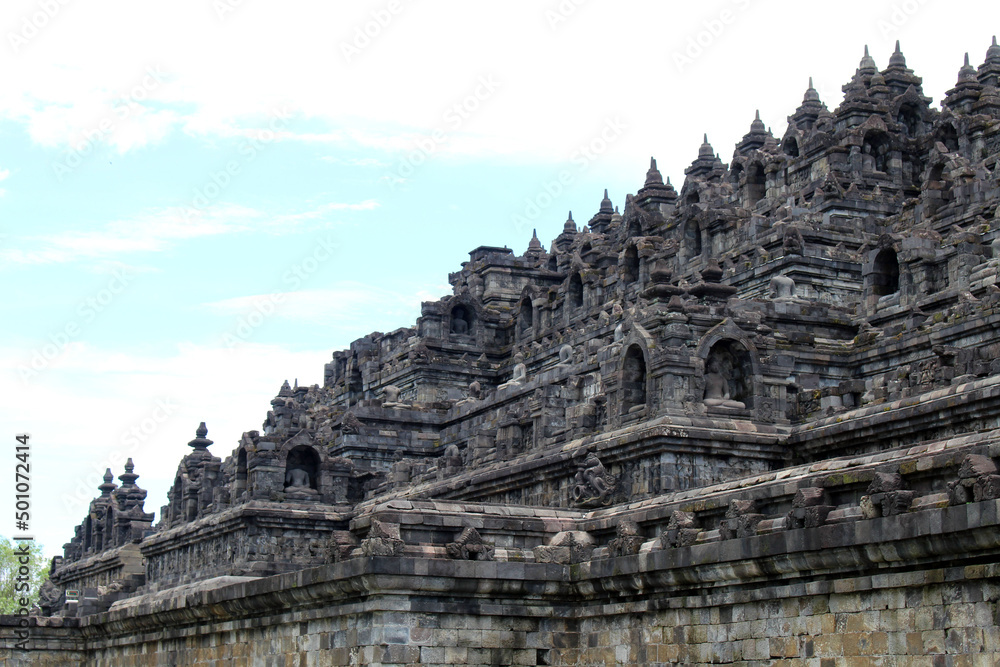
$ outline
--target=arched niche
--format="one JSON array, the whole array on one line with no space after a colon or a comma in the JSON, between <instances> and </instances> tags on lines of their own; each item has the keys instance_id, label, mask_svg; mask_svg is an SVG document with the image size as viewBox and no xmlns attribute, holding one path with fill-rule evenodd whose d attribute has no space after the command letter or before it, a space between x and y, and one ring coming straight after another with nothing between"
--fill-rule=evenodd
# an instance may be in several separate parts
<instances>
[{"instance_id":1,"label":"arched niche","mask_svg":"<svg viewBox=\"0 0 1000 667\"><path fill-rule=\"evenodd\" d=\"M876 256L873 263L871 283L873 294L879 297L892 295L899 291L899 262L895 251L891 248L883 248Z\"/></svg>"},{"instance_id":2,"label":"arched niche","mask_svg":"<svg viewBox=\"0 0 1000 667\"><path fill-rule=\"evenodd\" d=\"M233 488L233 502L247 489L248 471L248 464L246 448L240 447L237 453L236 467Z\"/></svg>"},{"instance_id":3,"label":"arched niche","mask_svg":"<svg viewBox=\"0 0 1000 667\"><path fill-rule=\"evenodd\" d=\"M684 236L684 245L687 250L687 256L691 258L699 257L703 254L702 235L700 226L697 220L689 219L685 225Z\"/></svg>"},{"instance_id":4,"label":"arched niche","mask_svg":"<svg viewBox=\"0 0 1000 667\"><path fill-rule=\"evenodd\" d=\"M928 178L929 182L933 183L936 182L944 182L946 178L945 173L945 165L942 161L933 166L930 170Z\"/></svg>"},{"instance_id":5,"label":"arched niche","mask_svg":"<svg viewBox=\"0 0 1000 667\"><path fill-rule=\"evenodd\" d=\"M912 138L918 136L922 128L922 124L919 107L916 104L909 102L901 105L897 113L896 119L901 128L904 135Z\"/></svg>"},{"instance_id":6,"label":"arched niche","mask_svg":"<svg viewBox=\"0 0 1000 667\"><path fill-rule=\"evenodd\" d=\"M796 159L800 155L799 146L796 138L789 135L782 144L782 149L785 154Z\"/></svg>"},{"instance_id":7,"label":"arched niche","mask_svg":"<svg viewBox=\"0 0 1000 667\"><path fill-rule=\"evenodd\" d=\"M547 264L547 270L552 271L558 271L558 263L557 256L554 254L549 257Z\"/></svg>"},{"instance_id":8,"label":"arched niche","mask_svg":"<svg viewBox=\"0 0 1000 667\"><path fill-rule=\"evenodd\" d=\"M865 167L880 172L888 172L890 152L890 141L887 133L880 130L869 130L864 137L862 147L862 152L865 157Z\"/></svg>"},{"instance_id":9,"label":"arched niche","mask_svg":"<svg viewBox=\"0 0 1000 667\"><path fill-rule=\"evenodd\" d=\"M710 407L743 408L750 409L754 408L754 362L749 350L739 341L732 339L721 339L710 346L705 359L705 388L704 403Z\"/></svg>"},{"instance_id":10,"label":"arched niche","mask_svg":"<svg viewBox=\"0 0 1000 667\"><path fill-rule=\"evenodd\" d=\"M624 280L626 284L636 283L639 279L640 271L640 261L637 249L635 245L630 245L625 252L623 268L624 270Z\"/></svg>"},{"instance_id":11,"label":"arched niche","mask_svg":"<svg viewBox=\"0 0 1000 667\"><path fill-rule=\"evenodd\" d=\"M924 172L924 163L919 154L910 154L907 161L908 161L910 173L910 177L909 181L912 186L919 187L921 184L922 177Z\"/></svg>"},{"instance_id":12,"label":"arched niche","mask_svg":"<svg viewBox=\"0 0 1000 667\"><path fill-rule=\"evenodd\" d=\"M570 276L568 290L568 299L570 308L574 310L582 308L584 304L584 288L582 278L579 272L575 272Z\"/></svg>"},{"instance_id":13,"label":"arched niche","mask_svg":"<svg viewBox=\"0 0 1000 667\"><path fill-rule=\"evenodd\" d=\"M187 522L195 521L198 517L198 498L195 496L188 496L184 493L183 484L177 488L179 488L181 492L179 494L181 506L183 510L184 520Z\"/></svg>"},{"instance_id":14,"label":"arched niche","mask_svg":"<svg viewBox=\"0 0 1000 667\"><path fill-rule=\"evenodd\" d=\"M183 478L179 473L175 478L174 482L168 494L169 501L170 519L173 522L181 520L184 514L183 495Z\"/></svg>"},{"instance_id":15,"label":"arched niche","mask_svg":"<svg viewBox=\"0 0 1000 667\"><path fill-rule=\"evenodd\" d=\"M755 162L748 167L747 176L747 192L748 206L753 207L758 202L764 198L766 193L766 176L763 165L759 162Z\"/></svg>"},{"instance_id":16,"label":"arched niche","mask_svg":"<svg viewBox=\"0 0 1000 667\"><path fill-rule=\"evenodd\" d=\"M632 344L627 347L622 363L622 379L621 384L622 390L621 411L623 415L632 412L637 412L647 404L647 366L644 352L638 344Z\"/></svg>"},{"instance_id":17,"label":"arched niche","mask_svg":"<svg viewBox=\"0 0 1000 667\"><path fill-rule=\"evenodd\" d=\"M110 506L105 511L103 518L104 525L101 534L101 539L102 547L114 546L115 537L114 526L114 512Z\"/></svg>"},{"instance_id":18,"label":"arched niche","mask_svg":"<svg viewBox=\"0 0 1000 667\"><path fill-rule=\"evenodd\" d=\"M533 306L529 294L522 297L519 309L518 320L518 332L522 335L530 335L533 327Z\"/></svg>"},{"instance_id":19,"label":"arched niche","mask_svg":"<svg viewBox=\"0 0 1000 667\"><path fill-rule=\"evenodd\" d=\"M959 142L958 133L955 127L951 123L946 123L938 128L935 134L935 139L944 144L949 152L958 152L959 148Z\"/></svg>"},{"instance_id":20,"label":"arched niche","mask_svg":"<svg viewBox=\"0 0 1000 667\"><path fill-rule=\"evenodd\" d=\"M458 304L452 307L450 315L450 332L454 334L461 335L470 336L474 335L475 314L473 309L467 305L463 304Z\"/></svg>"},{"instance_id":21,"label":"arched niche","mask_svg":"<svg viewBox=\"0 0 1000 667\"><path fill-rule=\"evenodd\" d=\"M284 488L287 490L295 488L306 488L317 491L319 487L320 456L312 447L305 445L299 445L290 449L286 457L284 481Z\"/></svg>"},{"instance_id":22,"label":"arched niche","mask_svg":"<svg viewBox=\"0 0 1000 667\"><path fill-rule=\"evenodd\" d=\"M738 188L744 170L742 164L737 163L732 166L729 176L730 178L730 183L733 185L734 189Z\"/></svg>"}]
</instances>

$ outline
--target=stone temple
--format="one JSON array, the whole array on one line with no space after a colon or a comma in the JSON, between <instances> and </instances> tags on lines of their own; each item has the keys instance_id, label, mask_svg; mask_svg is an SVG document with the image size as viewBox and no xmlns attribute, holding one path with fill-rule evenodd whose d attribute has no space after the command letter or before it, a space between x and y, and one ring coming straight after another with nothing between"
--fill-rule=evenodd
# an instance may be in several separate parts
<instances>
[{"instance_id":1,"label":"stone temple","mask_svg":"<svg viewBox=\"0 0 1000 667\"><path fill-rule=\"evenodd\" d=\"M366 336L332 355L321 386L282 385L261 428L245 432L231 453L214 444L201 424L160 512L148 512L132 461L114 477L111 470L53 570L31 629L32 652L0 651L10 665L752 665L997 665L1000 656L1000 50L995 39L978 68L967 59L946 99L934 105L897 46L882 71L866 51L839 107L830 110L811 85L780 136L755 118L726 165L706 138L678 191L651 163L640 188L615 207L607 192L588 221L571 217L547 250L535 235L523 252L479 246L450 278L453 294L425 304L414 326ZM2 634L11 638L15 621L5 616Z\"/></svg>"}]
</instances>

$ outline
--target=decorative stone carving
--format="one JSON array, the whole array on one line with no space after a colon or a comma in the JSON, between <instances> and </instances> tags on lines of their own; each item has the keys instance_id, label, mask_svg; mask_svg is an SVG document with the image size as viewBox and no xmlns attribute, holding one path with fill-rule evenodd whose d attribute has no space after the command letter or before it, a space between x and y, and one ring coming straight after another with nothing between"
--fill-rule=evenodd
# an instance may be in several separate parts
<instances>
[{"instance_id":1,"label":"decorative stone carving","mask_svg":"<svg viewBox=\"0 0 1000 667\"><path fill-rule=\"evenodd\" d=\"M621 556L638 554L644 540L639 533L639 528L636 522L626 519L622 519L619 523L616 529L616 537L609 544L609 551L614 556Z\"/></svg>"},{"instance_id":2,"label":"decorative stone carving","mask_svg":"<svg viewBox=\"0 0 1000 667\"><path fill-rule=\"evenodd\" d=\"M556 534L547 545L541 545L534 547L533 552L536 562L545 563L549 562L565 564L583 562L591 559L596 540L588 533L583 531L563 531Z\"/></svg>"},{"instance_id":3,"label":"decorative stone carving","mask_svg":"<svg viewBox=\"0 0 1000 667\"><path fill-rule=\"evenodd\" d=\"M724 369L719 357L710 356L707 366L708 371L705 376L705 394L704 405L711 407L720 407L740 409L745 408L745 404L740 401L732 400L730 396L729 379L723 373Z\"/></svg>"},{"instance_id":4,"label":"decorative stone carving","mask_svg":"<svg viewBox=\"0 0 1000 667\"><path fill-rule=\"evenodd\" d=\"M695 543L700 532L697 527L694 512L675 510L671 514L667 529L660 536L661 548L682 547L690 546Z\"/></svg>"},{"instance_id":5,"label":"decorative stone carving","mask_svg":"<svg viewBox=\"0 0 1000 667\"><path fill-rule=\"evenodd\" d=\"M458 406L469 405L473 405L483 400L485 392L483 390L481 385L478 381L474 381L469 384L468 391L468 395L456 404Z\"/></svg>"},{"instance_id":6,"label":"decorative stone carving","mask_svg":"<svg viewBox=\"0 0 1000 667\"><path fill-rule=\"evenodd\" d=\"M292 468L287 471L285 482L287 488L310 488L310 481L308 472L301 468Z\"/></svg>"},{"instance_id":7,"label":"decorative stone carving","mask_svg":"<svg viewBox=\"0 0 1000 667\"><path fill-rule=\"evenodd\" d=\"M965 457L959 471L958 479L948 483L949 503L953 505L962 504L973 501L978 502L1000 498L1000 477L995 462L988 456L973 454Z\"/></svg>"},{"instance_id":8,"label":"decorative stone carving","mask_svg":"<svg viewBox=\"0 0 1000 667\"><path fill-rule=\"evenodd\" d=\"M400 537L400 524L383 522L373 518L366 538L361 541L361 551L366 556L400 556L404 548L404 542Z\"/></svg>"},{"instance_id":9,"label":"decorative stone carving","mask_svg":"<svg viewBox=\"0 0 1000 667\"><path fill-rule=\"evenodd\" d=\"M382 407L388 409L405 409L411 406L398 400L401 392L401 391L396 385L386 385L383 389Z\"/></svg>"},{"instance_id":10,"label":"decorative stone carving","mask_svg":"<svg viewBox=\"0 0 1000 667\"><path fill-rule=\"evenodd\" d=\"M866 519L872 519L881 516L881 507L873 502L870 496L865 495L860 498L859 505L862 515Z\"/></svg>"},{"instance_id":11,"label":"decorative stone carving","mask_svg":"<svg viewBox=\"0 0 1000 667\"><path fill-rule=\"evenodd\" d=\"M796 227L790 226L785 229L783 236L783 249L785 255L803 255L804 241L801 231Z\"/></svg>"},{"instance_id":12,"label":"decorative stone carving","mask_svg":"<svg viewBox=\"0 0 1000 667\"><path fill-rule=\"evenodd\" d=\"M787 525L792 529L817 527L825 523L828 515L835 508L831 505L824 504L824 490L819 487L808 487L797 490L793 500L793 508L787 515Z\"/></svg>"},{"instance_id":13,"label":"decorative stone carving","mask_svg":"<svg viewBox=\"0 0 1000 667\"><path fill-rule=\"evenodd\" d=\"M562 367L571 365L573 362L573 348L569 345L563 345L559 351L559 361L558 366Z\"/></svg>"},{"instance_id":14,"label":"decorative stone carving","mask_svg":"<svg viewBox=\"0 0 1000 667\"><path fill-rule=\"evenodd\" d=\"M351 412L347 412L342 419L342 431L344 435L356 434L360 433L363 423Z\"/></svg>"},{"instance_id":15,"label":"decorative stone carving","mask_svg":"<svg viewBox=\"0 0 1000 667\"><path fill-rule=\"evenodd\" d=\"M464 306L456 306L452 312L451 325L451 329L452 333L460 335L469 335L471 331L471 326L469 321L469 317Z\"/></svg>"},{"instance_id":16,"label":"decorative stone carving","mask_svg":"<svg viewBox=\"0 0 1000 667\"><path fill-rule=\"evenodd\" d=\"M747 537L756 534L757 524L764 519L764 514L757 513L755 501L751 499L747 500L733 499L730 504L724 519L720 525L720 536L724 539L729 539Z\"/></svg>"},{"instance_id":17,"label":"decorative stone carving","mask_svg":"<svg viewBox=\"0 0 1000 667\"><path fill-rule=\"evenodd\" d=\"M595 507L611 504L612 497L616 484L614 476L608 474L600 460L593 452L589 452L579 465L574 479L575 483L572 492L573 503L581 507Z\"/></svg>"},{"instance_id":18,"label":"decorative stone carving","mask_svg":"<svg viewBox=\"0 0 1000 667\"><path fill-rule=\"evenodd\" d=\"M880 516L892 516L901 514L907 511L915 495L915 491L904 489L903 477L898 473L892 473L876 472L867 490L867 495L862 497L862 511L864 518L876 518Z\"/></svg>"},{"instance_id":19,"label":"decorative stone carving","mask_svg":"<svg viewBox=\"0 0 1000 667\"><path fill-rule=\"evenodd\" d=\"M430 363L430 352L428 347L423 342L419 342L409 353L409 357L413 363Z\"/></svg>"},{"instance_id":20,"label":"decorative stone carving","mask_svg":"<svg viewBox=\"0 0 1000 667\"><path fill-rule=\"evenodd\" d=\"M53 583L50 579L46 578L40 589L37 605L45 616L52 616L55 612L61 608L65 599L63 591Z\"/></svg>"},{"instance_id":21,"label":"decorative stone carving","mask_svg":"<svg viewBox=\"0 0 1000 667\"><path fill-rule=\"evenodd\" d=\"M446 550L451 558L463 560L477 560L490 561L494 560L494 546L484 542L477 530L472 527L466 527L455 541L446 545Z\"/></svg>"},{"instance_id":22,"label":"decorative stone carving","mask_svg":"<svg viewBox=\"0 0 1000 667\"><path fill-rule=\"evenodd\" d=\"M515 363L512 374L512 378L506 383L503 384L498 388L503 389L509 387L519 386L526 382L527 378L527 371L523 355L517 353L514 358Z\"/></svg>"},{"instance_id":23,"label":"decorative stone carving","mask_svg":"<svg viewBox=\"0 0 1000 667\"><path fill-rule=\"evenodd\" d=\"M796 286L793 279L784 275L779 275L772 278L769 284L769 291L772 299L784 301L795 301L799 300L796 294Z\"/></svg>"},{"instance_id":24,"label":"decorative stone carving","mask_svg":"<svg viewBox=\"0 0 1000 667\"><path fill-rule=\"evenodd\" d=\"M316 453L311 447L304 445L298 445L288 452L285 464L285 473L283 483L284 497L286 501L317 501L319 497L318 487L319 459Z\"/></svg>"}]
</instances>

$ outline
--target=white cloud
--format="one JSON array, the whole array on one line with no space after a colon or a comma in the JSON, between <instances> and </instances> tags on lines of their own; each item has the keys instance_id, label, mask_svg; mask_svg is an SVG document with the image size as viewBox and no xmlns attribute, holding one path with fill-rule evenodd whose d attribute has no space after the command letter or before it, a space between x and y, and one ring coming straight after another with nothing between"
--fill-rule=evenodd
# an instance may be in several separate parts
<instances>
[{"instance_id":1,"label":"white cloud","mask_svg":"<svg viewBox=\"0 0 1000 667\"><path fill-rule=\"evenodd\" d=\"M440 298L441 294L399 292L376 287L353 281L341 281L329 288L242 296L201 304L216 314L240 316L259 310L262 304L275 304L272 317L303 322L347 332L356 331L365 326L374 327L372 304L378 304L377 316L400 326L407 321L403 317L414 313L422 301Z\"/></svg>"},{"instance_id":2,"label":"white cloud","mask_svg":"<svg viewBox=\"0 0 1000 667\"><path fill-rule=\"evenodd\" d=\"M831 91L827 104L836 105L839 86L850 78L867 41L877 62L884 67L896 38L901 38L908 61L936 99L954 83L963 52L969 50L978 65L989 43L989 22L969 28L966 15L994 15L992 3L971 3L959 14L942 5L924 3L900 25L885 26L898 2L847 2L823 16L823 33L798 29L811 14L788 0L758 3L729 0L712 5L639 2L626 5L511 1L501 11L469 2L402 3L402 10L348 63L342 51L383 4L288 1L279 14L260 3L244 2L221 20L204 0L176 0L167 8L121 0L98 0L62 6L58 15L18 54L0 52L0 116L20 119L39 143L67 142L105 116L121 97L131 97L153 63L164 73L129 123L117 128L111 140L114 150L125 151L162 140L175 126L202 137L253 135L259 119L280 108L311 122L309 131L286 127L280 139L355 145L386 152L411 151L413 141L437 128L449 129L449 139L437 148L442 155L519 155L535 160L562 160L593 134L607 114L626 113L634 130L625 140L629 157L659 153L662 169L679 181L705 130L725 160L758 106L775 133L782 134L786 117L801 100L809 74ZM474 92L483 75L494 75L502 85L455 129L445 115ZM37 10L34 0L9 0L10 25ZM691 65L679 72L674 60L696 37L704 43ZM702 39L701 34L723 9L730 10L735 19ZM574 9L554 24L550 14ZM467 26L487 24L491 30L470 30ZM259 37L269 35L265 49Z\"/></svg>"},{"instance_id":3,"label":"white cloud","mask_svg":"<svg viewBox=\"0 0 1000 667\"><path fill-rule=\"evenodd\" d=\"M235 204L223 203L200 209L185 207L171 207L145 212L130 219L113 221L98 231L76 231L22 238L19 248L0 248L0 261L18 264L46 264L105 259L137 252L159 252L171 247L174 242L200 237L251 232L280 233L312 227L323 227L335 222L329 216L333 213L347 211L371 211L380 205L374 199L355 203L329 202L305 211L274 214Z\"/></svg>"},{"instance_id":4,"label":"white cloud","mask_svg":"<svg viewBox=\"0 0 1000 667\"><path fill-rule=\"evenodd\" d=\"M333 164L344 164L349 166L364 167L369 167L384 168L390 165L388 162L373 157L357 158L344 158L332 155L321 157L321 161Z\"/></svg>"}]
</instances>

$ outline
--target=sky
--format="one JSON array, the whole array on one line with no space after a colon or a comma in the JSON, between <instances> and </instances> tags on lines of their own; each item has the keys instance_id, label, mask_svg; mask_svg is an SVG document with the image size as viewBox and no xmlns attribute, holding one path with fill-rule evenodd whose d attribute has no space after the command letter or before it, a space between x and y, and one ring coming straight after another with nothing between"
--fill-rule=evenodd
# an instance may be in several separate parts
<instances>
[{"instance_id":1,"label":"sky","mask_svg":"<svg viewBox=\"0 0 1000 667\"><path fill-rule=\"evenodd\" d=\"M283 380L322 384L323 364L357 337L413 325L422 304L450 293L447 277L481 244L525 250L534 228L547 248L571 211L581 226L597 211L605 187L616 205L642 186L651 155L678 188L705 135L726 163L757 112L780 139L812 76L821 99L834 110L867 45L880 69L886 66L896 40L936 106L955 82L966 51L977 67L1000 26L1000 9L995 2L925 1L808 3L774 0L714 0L698 3L514 0L490 4L475 1L385 0L359 2L235 0L5 0L0 7L0 262L4 323L0 330L0 438L7 439L7 463L0 465L0 535L33 535L50 555L61 554L109 466L117 478L129 456L157 519L170 482L200 421L206 421L214 455L227 457L244 431L259 428ZM25 532L14 525L16 434L30 433L31 523Z\"/></svg>"}]
</instances>

